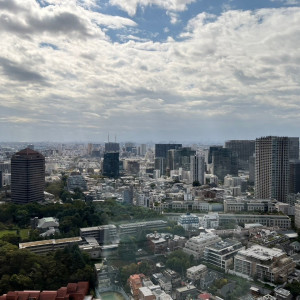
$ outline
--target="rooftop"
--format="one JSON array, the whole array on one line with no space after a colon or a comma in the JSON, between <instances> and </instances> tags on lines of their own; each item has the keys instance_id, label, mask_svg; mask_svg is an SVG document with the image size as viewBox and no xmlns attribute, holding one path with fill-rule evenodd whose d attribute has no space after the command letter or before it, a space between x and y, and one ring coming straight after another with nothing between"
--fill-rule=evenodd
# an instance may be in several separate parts
<instances>
[{"instance_id":1,"label":"rooftop","mask_svg":"<svg viewBox=\"0 0 300 300\"><path fill-rule=\"evenodd\" d=\"M281 250L276 248L269 248L258 245L253 245L252 247L246 250L241 250L237 253L239 254L258 259L264 261L272 260L273 258L282 256L285 253Z\"/></svg>"},{"instance_id":2,"label":"rooftop","mask_svg":"<svg viewBox=\"0 0 300 300\"><path fill-rule=\"evenodd\" d=\"M19 247L20 249L24 249L28 247L40 246L44 245L59 244L66 243L79 242L83 241L81 237L71 237L73 238L56 239L36 241L24 243L19 243Z\"/></svg>"}]
</instances>

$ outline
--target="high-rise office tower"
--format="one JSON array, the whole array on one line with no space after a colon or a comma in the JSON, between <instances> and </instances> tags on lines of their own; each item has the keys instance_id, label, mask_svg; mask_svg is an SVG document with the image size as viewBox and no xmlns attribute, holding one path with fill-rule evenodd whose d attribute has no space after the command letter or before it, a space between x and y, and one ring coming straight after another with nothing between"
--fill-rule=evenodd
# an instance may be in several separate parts
<instances>
[{"instance_id":1,"label":"high-rise office tower","mask_svg":"<svg viewBox=\"0 0 300 300\"><path fill-rule=\"evenodd\" d=\"M191 178L192 182L198 181L202 186L204 183L204 176L205 168L204 157L199 155L194 155L190 157L190 166Z\"/></svg>"},{"instance_id":2,"label":"high-rise office tower","mask_svg":"<svg viewBox=\"0 0 300 300\"><path fill-rule=\"evenodd\" d=\"M102 173L103 175L108 177L117 178L119 175L119 152L106 152L108 153L104 153L103 168Z\"/></svg>"},{"instance_id":3,"label":"high-rise office tower","mask_svg":"<svg viewBox=\"0 0 300 300\"><path fill-rule=\"evenodd\" d=\"M216 145L214 146L210 146L208 151L207 154L206 160L206 164L211 164L212 162L212 156L213 152L223 148L223 146L220 146Z\"/></svg>"},{"instance_id":4,"label":"high-rise office tower","mask_svg":"<svg viewBox=\"0 0 300 300\"><path fill-rule=\"evenodd\" d=\"M174 149L178 149L182 148L182 144L155 144L155 158L159 158L158 157L167 159L167 154L169 150Z\"/></svg>"},{"instance_id":5,"label":"high-rise office tower","mask_svg":"<svg viewBox=\"0 0 300 300\"><path fill-rule=\"evenodd\" d=\"M11 189L12 201L15 203L23 204L31 202L41 201L44 200L45 176L45 159L43 155L29 148L27 148L14 154L11 160Z\"/></svg>"},{"instance_id":6,"label":"high-rise office tower","mask_svg":"<svg viewBox=\"0 0 300 300\"><path fill-rule=\"evenodd\" d=\"M182 148L182 144L155 144L155 169L157 169L161 170L161 175L165 175L167 172L166 173L167 168L170 169L170 167L168 164L168 151L174 149L180 149ZM159 165L159 168L156 167Z\"/></svg>"},{"instance_id":7,"label":"high-rise office tower","mask_svg":"<svg viewBox=\"0 0 300 300\"><path fill-rule=\"evenodd\" d=\"M291 160L289 161L290 175L289 179L290 189L290 193L296 194L300 192L300 160Z\"/></svg>"},{"instance_id":8,"label":"high-rise office tower","mask_svg":"<svg viewBox=\"0 0 300 300\"><path fill-rule=\"evenodd\" d=\"M223 181L225 176L228 174L235 176L239 175L238 174L238 162L236 153L232 152L231 149L224 148L220 148L215 150L212 152L212 168L213 174L217 176L219 179Z\"/></svg>"},{"instance_id":9,"label":"high-rise office tower","mask_svg":"<svg viewBox=\"0 0 300 300\"><path fill-rule=\"evenodd\" d=\"M283 137L269 136L267 137L257 138L255 145L255 194L256 198L265 199L273 198L279 201L286 202L289 191L289 141L288 137Z\"/></svg>"},{"instance_id":10,"label":"high-rise office tower","mask_svg":"<svg viewBox=\"0 0 300 300\"><path fill-rule=\"evenodd\" d=\"M120 148L119 143L113 142L107 142L109 143L105 143L105 152L119 152Z\"/></svg>"},{"instance_id":11,"label":"high-rise office tower","mask_svg":"<svg viewBox=\"0 0 300 300\"><path fill-rule=\"evenodd\" d=\"M0 188L2 188L3 184L3 177L1 169L0 171Z\"/></svg>"},{"instance_id":12,"label":"high-rise office tower","mask_svg":"<svg viewBox=\"0 0 300 300\"><path fill-rule=\"evenodd\" d=\"M231 140L225 142L225 148L231 149L231 150L237 154L238 162L238 168L241 169L249 169L249 157L253 156L255 152L255 141L253 140Z\"/></svg>"},{"instance_id":13,"label":"high-rise office tower","mask_svg":"<svg viewBox=\"0 0 300 300\"><path fill-rule=\"evenodd\" d=\"M155 170L159 170L160 175L165 175L166 171L166 159L161 157L157 157L159 158L155 158L154 166Z\"/></svg>"}]
</instances>

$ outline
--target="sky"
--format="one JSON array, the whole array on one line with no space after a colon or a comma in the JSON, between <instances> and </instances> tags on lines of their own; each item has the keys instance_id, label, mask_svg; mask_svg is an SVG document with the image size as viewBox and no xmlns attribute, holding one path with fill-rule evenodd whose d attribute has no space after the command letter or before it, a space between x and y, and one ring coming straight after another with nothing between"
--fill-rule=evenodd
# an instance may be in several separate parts
<instances>
[{"instance_id":1,"label":"sky","mask_svg":"<svg viewBox=\"0 0 300 300\"><path fill-rule=\"evenodd\" d=\"M300 0L80 0L0 0L0 141L16 141L99 142L107 140L107 135L116 136L118 141L152 142L222 142L229 139L251 139L265 135L300 136Z\"/></svg>"}]
</instances>

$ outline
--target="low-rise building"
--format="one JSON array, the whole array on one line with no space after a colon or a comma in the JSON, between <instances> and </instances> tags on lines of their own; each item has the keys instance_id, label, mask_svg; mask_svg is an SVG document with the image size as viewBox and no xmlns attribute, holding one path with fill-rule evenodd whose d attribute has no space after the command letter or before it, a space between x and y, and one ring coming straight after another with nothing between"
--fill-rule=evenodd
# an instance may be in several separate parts
<instances>
[{"instance_id":1,"label":"low-rise building","mask_svg":"<svg viewBox=\"0 0 300 300\"><path fill-rule=\"evenodd\" d=\"M269 227L275 227L277 226L283 229L289 229L291 226L291 220L288 216L284 215L280 215L276 214L272 215L254 214L219 214L220 227L229 223L243 224L250 223L258 223L264 226Z\"/></svg>"},{"instance_id":2,"label":"low-rise building","mask_svg":"<svg viewBox=\"0 0 300 300\"><path fill-rule=\"evenodd\" d=\"M217 213L213 213L205 215L203 217L199 217L199 223L200 227L202 227L206 229L215 229L219 227L219 214Z\"/></svg>"},{"instance_id":3,"label":"low-rise building","mask_svg":"<svg viewBox=\"0 0 300 300\"><path fill-rule=\"evenodd\" d=\"M188 279L194 281L198 280L203 277L206 273L207 271L207 267L205 265L201 264L200 265L191 267L192 268L188 268L186 272L186 275Z\"/></svg>"},{"instance_id":4,"label":"low-rise building","mask_svg":"<svg viewBox=\"0 0 300 300\"><path fill-rule=\"evenodd\" d=\"M93 258L98 258L101 254L101 250L100 246L96 240L92 238L88 238L84 239L80 237L71 237L73 238L56 239L36 241L23 243L19 243L19 249L25 249L29 250L34 253L41 255L45 255L56 250L63 249L67 246L74 245L74 244L78 245L81 250L89 254Z\"/></svg>"},{"instance_id":5,"label":"low-rise building","mask_svg":"<svg viewBox=\"0 0 300 300\"><path fill-rule=\"evenodd\" d=\"M184 249L183 247L183 251L189 255L193 255L195 259L199 259L202 257L205 247L216 243L217 242L221 241L221 238L216 235L212 233L201 233L199 234L201 235L190 238L186 243Z\"/></svg>"},{"instance_id":6,"label":"low-rise building","mask_svg":"<svg viewBox=\"0 0 300 300\"><path fill-rule=\"evenodd\" d=\"M199 219L196 215L188 213L185 215L181 215L178 220L178 225L182 226L185 230L195 229L199 229Z\"/></svg>"},{"instance_id":7,"label":"low-rise building","mask_svg":"<svg viewBox=\"0 0 300 300\"><path fill-rule=\"evenodd\" d=\"M100 226L90 227L84 228L80 228L80 236L83 238L88 237L92 237L96 239L100 245L105 245L113 243L116 243L118 240L117 229L115 225L104 225Z\"/></svg>"},{"instance_id":8,"label":"low-rise building","mask_svg":"<svg viewBox=\"0 0 300 300\"><path fill-rule=\"evenodd\" d=\"M205 247L204 253L204 257L205 261L222 269L227 270L233 263L234 256L238 253L237 252L243 248L241 242L229 239L226 239L226 240L218 242L212 245L208 246Z\"/></svg>"},{"instance_id":9,"label":"low-rise building","mask_svg":"<svg viewBox=\"0 0 300 300\"><path fill-rule=\"evenodd\" d=\"M296 263L290 258L281 250L274 248L271 249L269 248L257 245L253 245L252 247L246 250L240 250L236 255L234 259L234 271L241 274L245 275L249 277L256 278L264 281L273 282L286 282L288 275L294 272Z\"/></svg>"},{"instance_id":10,"label":"low-rise building","mask_svg":"<svg viewBox=\"0 0 300 300\"><path fill-rule=\"evenodd\" d=\"M293 298L291 292L287 290L282 288L277 288L279 289L275 289L275 295L277 300L291 300Z\"/></svg>"},{"instance_id":11,"label":"low-rise building","mask_svg":"<svg viewBox=\"0 0 300 300\"><path fill-rule=\"evenodd\" d=\"M138 299L141 300L156 300L156 297L151 290L147 287L140 287L139 290L139 294Z\"/></svg>"},{"instance_id":12,"label":"low-rise building","mask_svg":"<svg viewBox=\"0 0 300 300\"><path fill-rule=\"evenodd\" d=\"M123 224L119 225L119 229L120 235L134 235L141 231L142 230L151 230L151 231L159 229L166 228L167 226L167 222L162 220L156 220L152 221L140 222L135 223L131 223Z\"/></svg>"},{"instance_id":13,"label":"low-rise building","mask_svg":"<svg viewBox=\"0 0 300 300\"><path fill-rule=\"evenodd\" d=\"M144 274L134 274L130 276L128 280L128 285L129 283L131 293L133 297L135 300L139 299L139 294L140 290L138 289L142 288L142 278L146 277L145 276Z\"/></svg>"},{"instance_id":14,"label":"low-rise building","mask_svg":"<svg viewBox=\"0 0 300 300\"><path fill-rule=\"evenodd\" d=\"M254 212L258 211L265 212L272 212L277 211L276 205L277 201L273 199L251 199L253 200L245 199L225 199L224 202L224 212L239 212L243 211L248 212Z\"/></svg>"},{"instance_id":15,"label":"low-rise building","mask_svg":"<svg viewBox=\"0 0 300 300\"><path fill-rule=\"evenodd\" d=\"M190 297L187 299L196 299L197 296L199 292L198 292L197 288L193 285L186 285L188 286L181 287L176 289L176 300L184 300L188 298L186 297Z\"/></svg>"}]
</instances>

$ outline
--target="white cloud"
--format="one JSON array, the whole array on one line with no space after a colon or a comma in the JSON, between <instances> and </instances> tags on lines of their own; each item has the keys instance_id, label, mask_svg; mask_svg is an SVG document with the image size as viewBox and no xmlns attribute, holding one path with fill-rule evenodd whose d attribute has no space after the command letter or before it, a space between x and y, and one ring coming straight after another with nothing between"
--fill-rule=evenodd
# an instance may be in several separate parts
<instances>
[{"instance_id":1,"label":"white cloud","mask_svg":"<svg viewBox=\"0 0 300 300\"><path fill-rule=\"evenodd\" d=\"M143 8L144 7L154 5L160 7L169 11L182 11L186 10L187 6L191 3L195 2L197 0L163 0L165 1L157 0L125 0L127 1L121 0L108 0L111 5L117 6L128 13L128 15L133 16L136 14L137 7L139 6Z\"/></svg>"},{"instance_id":2,"label":"white cloud","mask_svg":"<svg viewBox=\"0 0 300 300\"><path fill-rule=\"evenodd\" d=\"M156 138L171 137L174 131L183 138L190 134L205 134L207 127L221 135L232 131L232 127L246 128L250 123L253 130L264 126L269 131L280 116L288 123L286 116L294 118L300 114L299 92L300 56L298 51L300 44L299 20L300 8L263 9L254 12L246 11L226 11L220 17L202 13L190 20L179 41L170 38L164 43L142 40L135 34L126 35L131 40L122 44L111 41L97 25L101 22L113 27L138 26L130 20L102 15L74 4L54 5L42 8L33 1L28 0L25 6L23 1L13 2L16 6L13 10L8 7L0 12L0 19L6 26L0 28L0 83L1 87L0 104L0 120L7 128L2 130L0 137L20 124L22 132L32 130L29 124L39 124L39 130L48 130L50 139L95 137L100 132L114 131L129 137L131 133L141 137L153 138L152 133ZM63 23L59 25L49 21L63 14L71 14L80 23L75 29ZM32 138L43 138L44 134L32 133ZM57 46L55 47L41 47L42 42ZM82 135L75 133L74 128L80 128ZM300 129L291 119L292 128ZM43 25L41 29L28 23Z\"/></svg>"}]
</instances>

